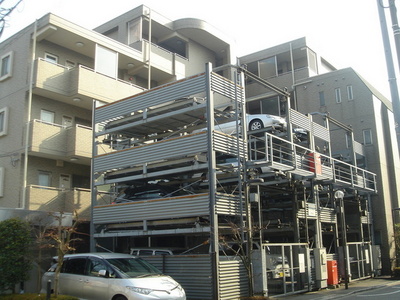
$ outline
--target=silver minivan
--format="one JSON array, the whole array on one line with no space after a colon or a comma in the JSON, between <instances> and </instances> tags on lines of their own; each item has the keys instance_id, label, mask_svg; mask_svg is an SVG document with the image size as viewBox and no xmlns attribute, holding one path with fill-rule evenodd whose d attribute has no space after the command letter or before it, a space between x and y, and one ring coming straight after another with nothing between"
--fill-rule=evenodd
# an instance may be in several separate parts
<instances>
[{"instance_id":1,"label":"silver minivan","mask_svg":"<svg viewBox=\"0 0 400 300\"><path fill-rule=\"evenodd\" d=\"M147 299L186 300L185 290L176 281L169 276L163 274L157 269L142 259L128 254L110 253L83 253L66 255L64 259L59 279L59 293L74 296L81 299L96 300L143 300ZM42 293L46 293L47 282L50 280L53 289L55 264L42 276Z\"/></svg>"}]
</instances>

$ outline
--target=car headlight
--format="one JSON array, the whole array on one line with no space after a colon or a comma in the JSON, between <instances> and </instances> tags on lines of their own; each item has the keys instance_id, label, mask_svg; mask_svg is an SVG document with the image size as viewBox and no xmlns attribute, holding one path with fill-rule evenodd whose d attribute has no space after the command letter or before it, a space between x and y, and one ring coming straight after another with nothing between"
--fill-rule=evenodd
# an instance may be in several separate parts
<instances>
[{"instance_id":1,"label":"car headlight","mask_svg":"<svg viewBox=\"0 0 400 300\"><path fill-rule=\"evenodd\" d=\"M131 286L126 286L126 288L133 292L146 295L150 294L153 290L148 288L144 288Z\"/></svg>"}]
</instances>

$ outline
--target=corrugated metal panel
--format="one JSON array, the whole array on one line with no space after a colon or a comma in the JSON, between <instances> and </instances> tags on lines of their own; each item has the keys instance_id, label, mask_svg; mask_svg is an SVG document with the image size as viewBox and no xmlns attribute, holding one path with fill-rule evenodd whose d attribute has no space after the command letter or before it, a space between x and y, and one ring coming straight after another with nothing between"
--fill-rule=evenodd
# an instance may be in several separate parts
<instances>
[{"instance_id":1,"label":"corrugated metal panel","mask_svg":"<svg viewBox=\"0 0 400 300\"><path fill-rule=\"evenodd\" d=\"M109 224L147 220L158 220L176 218L203 216L209 215L209 194L200 194L182 197L176 197L133 202L113 205L99 206L94 206L93 217L94 224ZM244 209L240 209L240 202L238 196L216 193L216 213L223 215L238 215Z\"/></svg>"},{"instance_id":2,"label":"corrugated metal panel","mask_svg":"<svg viewBox=\"0 0 400 300\"><path fill-rule=\"evenodd\" d=\"M199 194L186 197L177 197L133 202L114 205L100 206L94 206L93 219L94 224L109 224L147 220L160 220L165 219L209 215L209 194Z\"/></svg>"},{"instance_id":3,"label":"corrugated metal panel","mask_svg":"<svg viewBox=\"0 0 400 300\"><path fill-rule=\"evenodd\" d=\"M244 102L244 91L243 87L238 86L237 85L235 89L235 84L231 81L215 73L211 73L211 90L216 92L231 99L234 99L240 102Z\"/></svg>"},{"instance_id":4,"label":"corrugated metal panel","mask_svg":"<svg viewBox=\"0 0 400 300\"><path fill-rule=\"evenodd\" d=\"M331 157L317 153L320 157L321 165L321 174L317 174L317 179L328 180L333 180L334 174L331 158Z\"/></svg>"},{"instance_id":5,"label":"corrugated metal panel","mask_svg":"<svg viewBox=\"0 0 400 300\"><path fill-rule=\"evenodd\" d=\"M337 216L335 210L332 208L326 208L322 207L321 209L320 207L320 221L326 223L336 223L337 221Z\"/></svg>"},{"instance_id":6,"label":"corrugated metal panel","mask_svg":"<svg viewBox=\"0 0 400 300\"><path fill-rule=\"evenodd\" d=\"M313 122L312 125L312 132L314 136L319 138L325 141L330 142L330 133L328 129L328 128L325 127Z\"/></svg>"},{"instance_id":7,"label":"corrugated metal panel","mask_svg":"<svg viewBox=\"0 0 400 300\"><path fill-rule=\"evenodd\" d=\"M172 256L157 256L141 257L143 258L163 272L163 273L172 277L181 284L185 291L188 299L199 300L213 300L212 289L212 280L211 259L210 255L192 255L188 256L184 255L174 255Z\"/></svg>"},{"instance_id":8,"label":"corrugated metal panel","mask_svg":"<svg viewBox=\"0 0 400 300\"><path fill-rule=\"evenodd\" d=\"M220 257L219 268L220 300L240 299L242 297L248 296L249 291L248 288L248 279L246 270L240 258L238 257Z\"/></svg>"},{"instance_id":9,"label":"corrugated metal panel","mask_svg":"<svg viewBox=\"0 0 400 300\"><path fill-rule=\"evenodd\" d=\"M339 257L339 255L335 253L327 253L326 256L327 260L330 261L334 260L338 261Z\"/></svg>"},{"instance_id":10,"label":"corrugated metal panel","mask_svg":"<svg viewBox=\"0 0 400 300\"><path fill-rule=\"evenodd\" d=\"M183 157L189 155L208 151L207 143L208 145L206 132L200 132L202 133L193 134L170 139L118 151L103 155L95 156L93 162L94 172L104 172L109 170L129 167L162 160L181 156Z\"/></svg>"},{"instance_id":11,"label":"corrugated metal panel","mask_svg":"<svg viewBox=\"0 0 400 300\"><path fill-rule=\"evenodd\" d=\"M302 114L295 110L291 109L290 111L291 121L293 125L298 126L308 131L311 131L311 122L309 118L303 114Z\"/></svg>"},{"instance_id":12,"label":"corrugated metal panel","mask_svg":"<svg viewBox=\"0 0 400 300\"><path fill-rule=\"evenodd\" d=\"M354 152L359 154L361 155L364 155L364 148L363 144L360 143L356 141L353 142Z\"/></svg>"},{"instance_id":13,"label":"corrugated metal panel","mask_svg":"<svg viewBox=\"0 0 400 300\"><path fill-rule=\"evenodd\" d=\"M330 208L320 208L320 215L319 215L321 222L328 223L336 223L337 221L337 217L334 209ZM308 214L307 218L310 219L317 219L317 217L315 214L315 210L312 209L308 211ZM299 209L298 213L297 214L298 218L305 218L305 209ZM308 203L309 207L312 203Z\"/></svg>"},{"instance_id":14,"label":"corrugated metal panel","mask_svg":"<svg viewBox=\"0 0 400 300\"><path fill-rule=\"evenodd\" d=\"M108 105L97 108L95 112L95 123L100 123L117 118L131 112L142 110L148 107L154 106L181 98L191 96L205 91L205 74L203 73L188 78L161 86L155 88L126 99L121 100Z\"/></svg>"},{"instance_id":15,"label":"corrugated metal panel","mask_svg":"<svg viewBox=\"0 0 400 300\"><path fill-rule=\"evenodd\" d=\"M214 130L213 135L213 146L215 151L219 151L223 153L234 155L236 156L238 153L238 149L240 152L240 157L246 157L247 159L247 148L245 145L243 140L239 138L225 134L222 133Z\"/></svg>"},{"instance_id":16,"label":"corrugated metal panel","mask_svg":"<svg viewBox=\"0 0 400 300\"><path fill-rule=\"evenodd\" d=\"M219 193L216 196L216 213L220 215L240 215L240 213L244 211L244 209L240 207L240 200L238 196L230 195ZM244 202L243 200L242 203Z\"/></svg>"}]
</instances>

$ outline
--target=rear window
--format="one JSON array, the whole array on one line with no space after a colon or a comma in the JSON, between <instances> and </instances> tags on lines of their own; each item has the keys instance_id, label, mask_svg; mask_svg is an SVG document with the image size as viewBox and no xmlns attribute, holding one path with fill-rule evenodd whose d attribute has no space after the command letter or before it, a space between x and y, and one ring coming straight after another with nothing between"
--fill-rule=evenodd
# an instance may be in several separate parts
<instances>
[{"instance_id":1,"label":"rear window","mask_svg":"<svg viewBox=\"0 0 400 300\"><path fill-rule=\"evenodd\" d=\"M168 251L159 250L155 251L155 255L168 255L172 254Z\"/></svg>"},{"instance_id":2,"label":"rear window","mask_svg":"<svg viewBox=\"0 0 400 300\"><path fill-rule=\"evenodd\" d=\"M153 254L153 250L140 250L139 253L140 256L148 256Z\"/></svg>"}]
</instances>

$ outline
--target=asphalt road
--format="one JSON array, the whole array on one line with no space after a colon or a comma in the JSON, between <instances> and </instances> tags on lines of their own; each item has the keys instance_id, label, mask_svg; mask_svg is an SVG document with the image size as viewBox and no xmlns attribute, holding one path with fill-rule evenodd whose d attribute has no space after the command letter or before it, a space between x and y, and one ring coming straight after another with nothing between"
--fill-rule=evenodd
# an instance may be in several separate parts
<instances>
[{"instance_id":1,"label":"asphalt road","mask_svg":"<svg viewBox=\"0 0 400 300\"><path fill-rule=\"evenodd\" d=\"M313 299L320 300L331 300L335 299L352 300L400 300L400 280L388 277L379 277L375 278L351 282L346 290L343 284L338 289L325 289L301 294L289 295L281 297L281 299L290 300L309 300Z\"/></svg>"},{"instance_id":2,"label":"asphalt road","mask_svg":"<svg viewBox=\"0 0 400 300\"><path fill-rule=\"evenodd\" d=\"M395 284L391 285L364 291L361 291L357 293L352 294L339 298L345 300L349 299L366 300L378 299L383 300L390 300L394 299L399 300L400 298L400 281L399 281Z\"/></svg>"}]
</instances>

